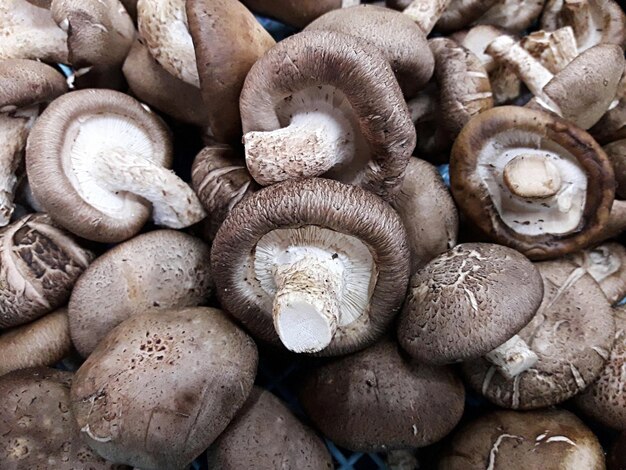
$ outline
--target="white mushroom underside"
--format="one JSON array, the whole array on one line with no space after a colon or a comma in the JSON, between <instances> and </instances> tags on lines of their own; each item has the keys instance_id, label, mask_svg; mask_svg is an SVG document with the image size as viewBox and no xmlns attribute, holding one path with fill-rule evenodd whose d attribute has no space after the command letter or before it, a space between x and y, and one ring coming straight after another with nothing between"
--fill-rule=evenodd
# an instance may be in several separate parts
<instances>
[{"instance_id":1,"label":"white mushroom underside","mask_svg":"<svg viewBox=\"0 0 626 470\"><path fill-rule=\"evenodd\" d=\"M587 176L573 155L557 144L543 139L535 134L518 130L510 130L492 137L484 146L478 158L478 174L482 182L487 186L495 207L503 222L517 232L526 235L556 234L560 235L569 233L576 229L580 223L586 200ZM531 199L521 198L511 193L502 179L505 165L517 155L537 154L545 156L558 168L563 185L556 195L546 198Z\"/></svg>"},{"instance_id":2,"label":"white mushroom underside","mask_svg":"<svg viewBox=\"0 0 626 470\"><path fill-rule=\"evenodd\" d=\"M133 214L143 206L138 196L125 192L114 193L104 188L94 176L96 168L95 163L96 156L121 148L159 164L164 162L154 161L153 148L151 141L147 133L124 116L110 113L86 116L71 123L67 130L63 147L64 165L65 173L75 189L87 203L110 217L123 218Z\"/></svg>"}]
</instances>

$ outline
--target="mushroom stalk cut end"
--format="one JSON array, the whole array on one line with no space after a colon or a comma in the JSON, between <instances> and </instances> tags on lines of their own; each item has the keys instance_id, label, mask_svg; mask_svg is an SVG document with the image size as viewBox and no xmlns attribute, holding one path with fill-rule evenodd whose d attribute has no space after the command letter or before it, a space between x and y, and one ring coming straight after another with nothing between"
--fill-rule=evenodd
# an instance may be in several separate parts
<instances>
[{"instance_id":1,"label":"mushroom stalk cut end","mask_svg":"<svg viewBox=\"0 0 626 470\"><path fill-rule=\"evenodd\" d=\"M492 351L488 353L485 357L488 361L495 365L499 372L507 379L511 380L523 372L534 366L538 360L538 356L531 350L526 342L520 336L516 335Z\"/></svg>"},{"instance_id":2,"label":"mushroom stalk cut end","mask_svg":"<svg viewBox=\"0 0 626 470\"><path fill-rule=\"evenodd\" d=\"M503 176L505 184L513 194L523 198L545 198L553 196L557 194L561 188L562 184L561 176L557 167L548 157L536 154L524 154L516 156L505 165Z\"/></svg>"}]
</instances>

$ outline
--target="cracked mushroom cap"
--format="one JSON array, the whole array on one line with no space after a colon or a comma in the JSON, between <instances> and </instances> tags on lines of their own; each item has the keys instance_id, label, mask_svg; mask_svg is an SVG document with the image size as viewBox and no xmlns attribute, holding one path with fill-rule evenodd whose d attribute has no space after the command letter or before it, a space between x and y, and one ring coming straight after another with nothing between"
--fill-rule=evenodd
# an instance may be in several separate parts
<instances>
[{"instance_id":1,"label":"cracked mushroom cap","mask_svg":"<svg viewBox=\"0 0 626 470\"><path fill-rule=\"evenodd\" d=\"M482 416L466 425L456 433L451 443L445 451L438 465L438 470L474 470L516 468L539 468L547 470L605 470L603 450L597 438L585 424L571 412L557 409L530 412L496 411Z\"/></svg>"},{"instance_id":2,"label":"cracked mushroom cap","mask_svg":"<svg viewBox=\"0 0 626 470\"><path fill-rule=\"evenodd\" d=\"M92 260L93 254L79 246L75 238L54 224L46 214L30 214L0 230L0 241L2 256L0 262L0 328L8 328L30 322L60 307L66 303L76 280Z\"/></svg>"},{"instance_id":3,"label":"cracked mushroom cap","mask_svg":"<svg viewBox=\"0 0 626 470\"><path fill-rule=\"evenodd\" d=\"M110 331L129 317L151 310L190 307L206 303L211 295L212 285L209 247L201 241L189 235L171 230L159 230L137 236L113 248L94 261L77 281L69 301L69 320L73 343L82 357L87 357Z\"/></svg>"},{"instance_id":4,"label":"cracked mushroom cap","mask_svg":"<svg viewBox=\"0 0 626 470\"><path fill-rule=\"evenodd\" d=\"M626 383L624 372L626 368L626 307L620 306L613 309L616 326L615 341L607 362L598 379L583 392L574 397L575 406L586 415L605 426L622 431L626 431L626 397L624 390Z\"/></svg>"},{"instance_id":5,"label":"cracked mushroom cap","mask_svg":"<svg viewBox=\"0 0 626 470\"><path fill-rule=\"evenodd\" d=\"M336 444L353 451L362 452L374 452L427 446L438 441L451 432L463 414L465 395L463 384L449 367L435 367L418 363L404 357L396 344L387 339L372 347L360 352L318 367L303 378L299 398L307 414L319 430Z\"/></svg>"},{"instance_id":6,"label":"cracked mushroom cap","mask_svg":"<svg viewBox=\"0 0 626 470\"><path fill-rule=\"evenodd\" d=\"M317 18L332 10L358 5L361 3L361 0L241 0L245 5L253 11L257 13L275 18L282 22L299 28L303 28Z\"/></svg>"},{"instance_id":7,"label":"cracked mushroom cap","mask_svg":"<svg viewBox=\"0 0 626 470\"><path fill-rule=\"evenodd\" d=\"M3 397L0 407L0 459L3 469L10 470L27 469L45 469L52 468L62 470L82 469L103 470L122 470L126 467L107 462L82 442L70 411L70 388L73 377L72 373L43 367L15 371L0 377L0 393Z\"/></svg>"},{"instance_id":8,"label":"cracked mushroom cap","mask_svg":"<svg viewBox=\"0 0 626 470\"><path fill-rule=\"evenodd\" d=\"M168 169L172 162L171 136L161 120L136 100L124 94L110 90L81 90L64 95L53 102L38 119L29 136L26 153L27 173L33 194L53 219L77 235L96 241L115 242L127 239L139 232L150 216L150 202L155 223L172 228L183 228L199 221L206 215L191 188Z\"/></svg>"},{"instance_id":9,"label":"cracked mushroom cap","mask_svg":"<svg viewBox=\"0 0 626 470\"><path fill-rule=\"evenodd\" d=\"M217 233L211 255L212 269L221 305L256 336L265 341L280 344L295 352L318 352L323 355L336 355L352 352L371 344L383 334L404 299L409 273L410 256L405 230L399 217L383 200L360 188L324 179L309 179L282 183L263 189L240 202L232 210Z\"/></svg>"},{"instance_id":10,"label":"cracked mushroom cap","mask_svg":"<svg viewBox=\"0 0 626 470\"><path fill-rule=\"evenodd\" d=\"M421 89L425 86L432 76L434 68L434 61L432 53L428 47L425 34L413 20L406 15L396 11L371 5L362 5L357 7L341 9L330 11L308 25L305 30L318 30L333 31L358 37L367 41L379 48L391 66L406 98L411 98Z\"/></svg>"},{"instance_id":11,"label":"cracked mushroom cap","mask_svg":"<svg viewBox=\"0 0 626 470\"><path fill-rule=\"evenodd\" d=\"M82 437L98 454L114 462L127 464L147 470L178 469L187 466L216 439L243 405L252 389L258 358L255 343L218 309L196 307L145 313L131 317L108 334L75 374L71 390L71 408Z\"/></svg>"},{"instance_id":12,"label":"cracked mushroom cap","mask_svg":"<svg viewBox=\"0 0 626 470\"><path fill-rule=\"evenodd\" d=\"M533 317L542 300L543 288L540 274L529 260L516 251L502 246L483 243L470 243L459 245L431 261L411 278L409 291L398 325L398 339L401 346L414 358L420 362L437 365L457 362L481 357L507 341L519 332Z\"/></svg>"},{"instance_id":13,"label":"cracked mushroom cap","mask_svg":"<svg viewBox=\"0 0 626 470\"><path fill-rule=\"evenodd\" d=\"M356 37L328 31L305 31L281 41L255 64L246 78L240 101L247 165L256 181L263 185L296 177L325 175L348 183L357 184L385 198L392 198L402 180L407 163L415 146L415 129L399 86L390 65L376 47Z\"/></svg>"},{"instance_id":14,"label":"cracked mushroom cap","mask_svg":"<svg viewBox=\"0 0 626 470\"><path fill-rule=\"evenodd\" d=\"M0 61L0 112L5 113L36 104L48 102L65 93L68 89L66 81L62 74L46 64L34 60L20 59L8 59Z\"/></svg>"},{"instance_id":15,"label":"cracked mushroom cap","mask_svg":"<svg viewBox=\"0 0 626 470\"><path fill-rule=\"evenodd\" d=\"M529 28L537 19L542 12L545 0L504 0L497 1L481 16L476 20L475 24L483 24L496 26L514 32L521 32Z\"/></svg>"},{"instance_id":16,"label":"cracked mushroom cap","mask_svg":"<svg viewBox=\"0 0 626 470\"><path fill-rule=\"evenodd\" d=\"M463 371L469 385L494 403L501 407L526 410L554 405L570 398L584 390L599 377L610 354L615 334L615 322L611 308L600 286L584 268L578 267L566 260L556 260L536 264L544 281L544 295L542 303L534 318L517 334L538 357L536 364L510 380L501 375L491 364L482 358L463 364Z\"/></svg>"},{"instance_id":17,"label":"cracked mushroom cap","mask_svg":"<svg viewBox=\"0 0 626 470\"><path fill-rule=\"evenodd\" d=\"M517 107L501 106L484 112L474 117L460 133L452 149L450 167L451 191L460 209L469 219L495 242L515 248L532 259L552 258L576 251L592 243L607 222L614 195L614 177L610 163L605 153L589 134L560 118L540 111Z\"/></svg>"},{"instance_id":18,"label":"cracked mushroom cap","mask_svg":"<svg viewBox=\"0 0 626 470\"><path fill-rule=\"evenodd\" d=\"M275 41L246 7L236 0L188 0L185 5L190 31L194 44L202 96L209 115L209 120L213 136L220 142L240 141L242 133L239 106L239 99L246 76L255 62L268 50L275 45Z\"/></svg>"},{"instance_id":19,"label":"cracked mushroom cap","mask_svg":"<svg viewBox=\"0 0 626 470\"><path fill-rule=\"evenodd\" d=\"M0 336L0 376L15 370L56 364L69 354L71 350L71 343L67 309L62 308L30 323L3 332Z\"/></svg>"},{"instance_id":20,"label":"cracked mushroom cap","mask_svg":"<svg viewBox=\"0 0 626 470\"><path fill-rule=\"evenodd\" d=\"M226 429L208 450L208 467L224 470L233 470L257 468L262 469L303 469L320 470L333 468L332 459L324 443L315 432L300 422L281 400L268 391L254 387L246 402Z\"/></svg>"},{"instance_id":21,"label":"cracked mushroom cap","mask_svg":"<svg viewBox=\"0 0 626 470\"><path fill-rule=\"evenodd\" d=\"M616 194L618 198L623 200L626 199L626 139L622 139L610 143L604 146L603 148L612 164L614 170L616 183Z\"/></svg>"}]
</instances>

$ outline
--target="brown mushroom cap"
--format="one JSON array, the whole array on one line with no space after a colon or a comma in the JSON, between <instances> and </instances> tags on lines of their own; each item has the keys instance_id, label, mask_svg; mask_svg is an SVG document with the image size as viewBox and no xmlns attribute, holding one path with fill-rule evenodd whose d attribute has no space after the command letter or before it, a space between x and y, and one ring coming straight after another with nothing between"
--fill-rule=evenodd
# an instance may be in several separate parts
<instances>
[{"instance_id":1,"label":"brown mushroom cap","mask_svg":"<svg viewBox=\"0 0 626 470\"><path fill-rule=\"evenodd\" d=\"M614 178L611 166L605 153L589 134L556 116L525 108L503 106L489 110L474 117L460 133L452 150L450 168L452 194L463 213L495 242L515 248L532 259L545 259L576 251L590 244L607 222L613 198ZM528 154L543 157L558 166L562 181L568 182L554 196L531 198L517 196L504 181L503 174L510 161ZM538 180L532 172L530 177L519 174L517 180L531 184ZM567 210L563 212L555 210L559 204Z\"/></svg>"},{"instance_id":2,"label":"brown mushroom cap","mask_svg":"<svg viewBox=\"0 0 626 470\"><path fill-rule=\"evenodd\" d=\"M610 143L604 146L603 148L607 155L613 166L617 186L616 189L616 196L623 200L626 199L626 139L622 139Z\"/></svg>"},{"instance_id":3,"label":"brown mushroom cap","mask_svg":"<svg viewBox=\"0 0 626 470\"><path fill-rule=\"evenodd\" d=\"M67 84L63 75L50 66L34 60L18 59L8 59L0 61L0 112L9 112L19 108L53 100L67 91Z\"/></svg>"},{"instance_id":4,"label":"brown mushroom cap","mask_svg":"<svg viewBox=\"0 0 626 470\"><path fill-rule=\"evenodd\" d=\"M514 336L532 319L542 300L543 289L541 277L531 262L521 254L509 248L485 243L470 243L459 245L431 261L411 278L409 293L401 314L398 326L398 339L401 346L418 361L430 364L446 364L480 357L488 353Z\"/></svg>"},{"instance_id":5,"label":"brown mushroom cap","mask_svg":"<svg viewBox=\"0 0 626 470\"><path fill-rule=\"evenodd\" d=\"M73 343L80 354L86 358L110 331L129 317L152 310L190 307L206 303L211 295L212 286L209 247L201 241L189 235L171 230L159 230L137 236L115 247L96 259L78 280L72 292L69 304L69 319Z\"/></svg>"},{"instance_id":6,"label":"brown mushroom cap","mask_svg":"<svg viewBox=\"0 0 626 470\"><path fill-rule=\"evenodd\" d=\"M226 429L208 450L208 468L218 468L222 470L290 468L320 470L333 468L332 459L322 440L309 428L301 423L282 402L271 393L255 386L246 402Z\"/></svg>"},{"instance_id":7,"label":"brown mushroom cap","mask_svg":"<svg viewBox=\"0 0 626 470\"><path fill-rule=\"evenodd\" d=\"M76 373L71 390L72 412L85 442L100 455L114 462L125 463L149 470L182 468L203 452L224 429L247 398L252 388L257 365L257 351L254 342L231 322L221 311L209 308L191 308L141 314L131 317L107 335Z\"/></svg>"},{"instance_id":8,"label":"brown mushroom cap","mask_svg":"<svg viewBox=\"0 0 626 470\"><path fill-rule=\"evenodd\" d=\"M300 175L315 176L330 169L327 174L348 183L357 184L385 198L391 199L401 183L405 168L415 144L415 130L400 89L389 64L375 46L355 37L327 31L305 31L281 41L255 64L246 78L240 101L247 164L253 176L259 183L259 173L267 173L271 180L281 180ZM337 136L337 145L346 152L338 151L333 142L327 141L329 152L326 159L336 158L340 153L346 158L338 162L330 162L328 169L307 168L315 163L311 158L308 143L296 148L285 141L286 149L257 157L258 173L252 168L255 158L250 149L250 141L253 134L260 140L263 134L280 129L284 132L294 115L309 120L312 114L331 122L333 127L342 127ZM319 146L326 137L322 135L314 142ZM316 161L322 160L322 155L316 154ZM343 148L350 143L352 150ZM269 161L274 155L277 162Z\"/></svg>"},{"instance_id":9,"label":"brown mushroom cap","mask_svg":"<svg viewBox=\"0 0 626 470\"><path fill-rule=\"evenodd\" d=\"M104 470L121 470L126 467L107 462L82 442L70 411L70 389L72 378L72 373L41 367L16 371L0 377L0 393L3 398L0 405L0 459L3 469L57 469L62 470L81 469Z\"/></svg>"},{"instance_id":10,"label":"brown mushroom cap","mask_svg":"<svg viewBox=\"0 0 626 470\"><path fill-rule=\"evenodd\" d=\"M266 16L274 17L280 21L299 28L303 28L317 18L330 11L345 6L358 5L361 0L241 0L245 5L253 11Z\"/></svg>"},{"instance_id":11,"label":"brown mushroom cap","mask_svg":"<svg viewBox=\"0 0 626 470\"><path fill-rule=\"evenodd\" d=\"M403 301L409 274L410 255L406 239L406 233L398 216L384 201L363 189L324 179L309 179L282 183L265 188L243 200L233 208L218 232L212 247L211 260L218 298L225 309L236 317L257 337L279 345L279 339L272 317L277 291L275 278L272 274L283 255L288 258L291 247L294 255L307 246L319 247L321 253L327 253L322 261L344 271L345 294L349 291L350 300L343 294L337 299L339 319L331 343L320 353L326 355L345 354L365 347L381 336ZM303 324L301 330L304 334L311 327Z\"/></svg>"},{"instance_id":12,"label":"brown mushroom cap","mask_svg":"<svg viewBox=\"0 0 626 470\"><path fill-rule=\"evenodd\" d=\"M626 72L620 81L615 98L617 105L608 110L602 117L589 131L592 136L600 143L604 145L619 140L626 139Z\"/></svg>"},{"instance_id":13,"label":"brown mushroom cap","mask_svg":"<svg viewBox=\"0 0 626 470\"><path fill-rule=\"evenodd\" d=\"M248 9L237 0L187 0L186 11L189 24L190 33L193 38L203 100L208 113L212 133L219 142L240 141L242 133L239 106L239 99L245 78L253 64L269 49L275 44L274 39L263 28Z\"/></svg>"},{"instance_id":14,"label":"brown mushroom cap","mask_svg":"<svg viewBox=\"0 0 626 470\"><path fill-rule=\"evenodd\" d=\"M64 305L69 297L73 286L79 276L89 264L93 257L92 253L82 248L70 234L59 228L44 214L30 214L6 227L0 233L0 244L2 248L2 259L0 265L0 328L6 328L30 322Z\"/></svg>"},{"instance_id":15,"label":"brown mushroom cap","mask_svg":"<svg viewBox=\"0 0 626 470\"><path fill-rule=\"evenodd\" d=\"M406 98L411 98L429 81L432 76L434 68L434 61L432 53L428 47L425 34L413 20L406 15L396 11L371 5L363 5L350 8L346 8L330 11L308 25L305 30L318 30L333 31L358 37L367 41L379 48L390 64Z\"/></svg>"},{"instance_id":16,"label":"brown mushroom cap","mask_svg":"<svg viewBox=\"0 0 626 470\"><path fill-rule=\"evenodd\" d=\"M599 286L583 268L578 268L567 260L556 260L536 264L544 280L544 299L536 315L518 334L538 357L537 364L508 381L486 360L480 359L464 363L463 371L471 387L499 406L515 409L533 409L557 404L577 394L586 388L601 374L612 347L615 333L615 322L610 305Z\"/></svg>"},{"instance_id":17,"label":"brown mushroom cap","mask_svg":"<svg viewBox=\"0 0 626 470\"><path fill-rule=\"evenodd\" d=\"M70 353L71 343L68 318L66 309L59 309L31 323L5 331L0 336L0 376L15 370L43 366L53 365L61 360Z\"/></svg>"},{"instance_id":18,"label":"brown mushroom cap","mask_svg":"<svg viewBox=\"0 0 626 470\"><path fill-rule=\"evenodd\" d=\"M463 28L482 17L493 5L501 2L497 0L451 0L441 16L438 20L435 26L436 30L443 32L452 32L457 31Z\"/></svg>"},{"instance_id":19,"label":"brown mushroom cap","mask_svg":"<svg viewBox=\"0 0 626 470\"><path fill-rule=\"evenodd\" d=\"M369 452L426 446L443 438L455 427L463 413L465 392L462 383L451 368L429 366L406 359L395 343L385 340L370 348L319 367L304 377L299 396L305 410L316 426L330 439L338 445L354 451Z\"/></svg>"},{"instance_id":20,"label":"brown mushroom cap","mask_svg":"<svg viewBox=\"0 0 626 470\"><path fill-rule=\"evenodd\" d=\"M604 470L604 453L596 436L573 414L565 410L552 409L532 412L495 411L482 416L466 425L456 433L451 443L439 462L438 470L474 470L516 468L555 470Z\"/></svg>"},{"instance_id":21,"label":"brown mushroom cap","mask_svg":"<svg viewBox=\"0 0 626 470\"><path fill-rule=\"evenodd\" d=\"M624 394L624 388L626 384L626 378L623 371L626 367L626 307L621 306L614 309L616 328L615 341L607 362L598 379L583 392L574 398L575 405L586 415L591 417L605 426L622 431L626 430L626 394Z\"/></svg>"},{"instance_id":22,"label":"brown mushroom cap","mask_svg":"<svg viewBox=\"0 0 626 470\"><path fill-rule=\"evenodd\" d=\"M520 32L529 28L541 14L545 0L505 0L496 2L474 23L479 24L484 24L496 26L507 30Z\"/></svg>"}]
</instances>

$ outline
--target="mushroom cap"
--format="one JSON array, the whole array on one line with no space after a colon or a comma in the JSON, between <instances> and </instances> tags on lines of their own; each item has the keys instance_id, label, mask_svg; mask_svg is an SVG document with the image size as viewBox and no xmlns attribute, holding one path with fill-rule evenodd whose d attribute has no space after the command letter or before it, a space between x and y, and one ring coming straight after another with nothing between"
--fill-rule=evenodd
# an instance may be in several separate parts
<instances>
[{"instance_id":1,"label":"mushroom cap","mask_svg":"<svg viewBox=\"0 0 626 470\"><path fill-rule=\"evenodd\" d=\"M303 28L311 22L329 11L340 8L347 0L242 0L242 3L253 11L265 16L273 17L284 23L300 28ZM352 2L352 4L358 4L358 2Z\"/></svg>"},{"instance_id":2,"label":"mushroom cap","mask_svg":"<svg viewBox=\"0 0 626 470\"><path fill-rule=\"evenodd\" d=\"M556 409L551 409L524 413L500 410L486 414L471 422L458 431L439 462L439 470L477 470L507 468L541 468L547 470L604 470L604 453L596 436L572 412Z\"/></svg>"},{"instance_id":3,"label":"mushroom cap","mask_svg":"<svg viewBox=\"0 0 626 470\"><path fill-rule=\"evenodd\" d=\"M434 61L432 53L428 47L426 36L418 25L408 16L396 11L371 5L362 5L357 7L339 9L328 12L308 25L305 30L318 30L333 31L362 38L377 47L388 61L403 91L406 98L411 98L421 89L425 86L432 76L434 69Z\"/></svg>"},{"instance_id":4,"label":"mushroom cap","mask_svg":"<svg viewBox=\"0 0 626 470\"><path fill-rule=\"evenodd\" d=\"M280 105L290 101L295 94L304 90L329 86L334 90L333 106L338 101L346 101L353 111L358 129L366 141L371 153L371 161L357 163L356 171L345 172L351 181L385 198L392 198L402 180L407 163L415 146L415 129L401 91L389 64L377 48L364 40L351 36L328 31L304 31L280 42L254 64L246 79L240 101L240 107L244 134L251 131L272 131L283 127L290 116L282 116L278 109Z\"/></svg>"},{"instance_id":5,"label":"mushroom cap","mask_svg":"<svg viewBox=\"0 0 626 470\"><path fill-rule=\"evenodd\" d=\"M623 200L626 199L626 139L622 139L610 143L604 146L603 148L612 164L614 171L617 186L616 189L616 196Z\"/></svg>"},{"instance_id":6,"label":"mushroom cap","mask_svg":"<svg viewBox=\"0 0 626 470\"><path fill-rule=\"evenodd\" d=\"M451 368L430 366L406 359L395 343L385 340L368 349L321 366L312 371L303 379L299 397L305 410L317 428L336 444L353 451L366 452L422 447L440 440L454 428L463 414L465 394L463 385Z\"/></svg>"},{"instance_id":7,"label":"mushroom cap","mask_svg":"<svg viewBox=\"0 0 626 470\"><path fill-rule=\"evenodd\" d=\"M0 377L0 392L3 398L0 405L0 460L4 470L55 468L61 470L81 469L104 470L120 470L125 467L106 462L85 444L81 440L70 411L70 389L72 378L72 373L43 367L15 371Z\"/></svg>"},{"instance_id":8,"label":"mushroom cap","mask_svg":"<svg viewBox=\"0 0 626 470\"><path fill-rule=\"evenodd\" d=\"M213 135L219 142L230 142L240 140L242 135L239 100L245 78L253 64L268 50L275 44L274 39L263 28L248 9L237 0L187 0L186 8L190 32L194 43L202 96L209 115L209 121Z\"/></svg>"},{"instance_id":9,"label":"mushroom cap","mask_svg":"<svg viewBox=\"0 0 626 470\"><path fill-rule=\"evenodd\" d=\"M526 30L532 25L542 12L545 0L505 0L501 1L497 1L474 23L479 24L486 24L500 27L509 31L520 32Z\"/></svg>"},{"instance_id":10,"label":"mushroom cap","mask_svg":"<svg viewBox=\"0 0 626 470\"><path fill-rule=\"evenodd\" d=\"M55 221L81 237L100 242L117 242L129 238L138 232L150 217L150 206L142 199L130 193L124 192L116 195L99 187L88 174L82 182L76 176L76 170L84 171L89 162L90 152L94 152L101 147L120 145L127 149L134 149L158 164L168 168L172 162L172 146L169 132L159 117L149 111L139 102L127 95L111 90L98 89L76 91L60 97L50 104L37 120L30 133L26 151L26 162L28 177L34 196ZM80 146L75 157L74 145L78 141Z\"/></svg>"},{"instance_id":11,"label":"mushroom cap","mask_svg":"<svg viewBox=\"0 0 626 470\"><path fill-rule=\"evenodd\" d=\"M496 0L451 0L441 16L438 20L435 26L436 30L440 32L453 32L461 29L480 18L495 4L502 3Z\"/></svg>"},{"instance_id":12,"label":"mushroom cap","mask_svg":"<svg viewBox=\"0 0 626 470\"><path fill-rule=\"evenodd\" d=\"M131 317L108 334L76 373L71 390L71 407L82 437L97 453L114 462L124 463L148 470L178 469L187 465L207 448L224 429L245 401L252 389L258 358L255 343L216 308L193 308L145 313Z\"/></svg>"},{"instance_id":13,"label":"mushroom cap","mask_svg":"<svg viewBox=\"0 0 626 470\"><path fill-rule=\"evenodd\" d=\"M615 322L610 305L599 286L587 272L566 260L556 260L536 264L544 280L544 299L536 315L518 334L538 357L538 362L532 367L516 376L514 380L507 380L488 362L482 358L463 364L463 371L469 385L498 406L515 409L531 409L554 405L574 396L590 385L601 374L612 347L615 333Z\"/></svg>"},{"instance_id":14,"label":"mushroom cap","mask_svg":"<svg viewBox=\"0 0 626 470\"><path fill-rule=\"evenodd\" d=\"M8 59L0 61L0 112L9 112L19 108L50 101L66 92L68 87L65 78L53 68L43 63L34 60L20 59Z\"/></svg>"},{"instance_id":15,"label":"mushroom cap","mask_svg":"<svg viewBox=\"0 0 626 470\"><path fill-rule=\"evenodd\" d=\"M192 166L192 186L203 206L207 211L208 216L206 220L204 235L210 240L214 239L220 226L234 206L258 190L259 186L253 179L246 167L244 159L238 156L231 146L223 144L214 144L203 149L196 157Z\"/></svg>"},{"instance_id":16,"label":"mushroom cap","mask_svg":"<svg viewBox=\"0 0 626 470\"><path fill-rule=\"evenodd\" d=\"M281 401L271 393L255 386L246 402L225 430L208 450L208 468L218 468L223 470L287 468L298 469L313 469L317 470L333 468L332 459L322 440L309 428L301 423Z\"/></svg>"},{"instance_id":17,"label":"mushroom cap","mask_svg":"<svg viewBox=\"0 0 626 470\"><path fill-rule=\"evenodd\" d=\"M0 231L0 242L2 254L0 267L0 328L7 328L30 322L64 305L69 297L73 286L76 280L92 260L93 254L79 246L75 239L68 233L56 226L46 214L31 214L23 217Z\"/></svg>"},{"instance_id":18,"label":"mushroom cap","mask_svg":"<svg viewBox=\"0 0 626 470\"><path fill-rule=\"evenodd\" d=\"M626 467L626 432L622 432L613 444L609 452L607 460L607 470L624 470Z\"/></svg>"},{"instance_id":19,"label":"mushroom cap","mask_svg":"<svg viewBox=\"0 0 626 470\"><path fill-rule=\"evenodd\" d=\"M84 357L90 355L101 340L115 327L131 316L153 310L189 307L205 304L211 295L212 285L209 248L204 242L189 235L173 230L158 230L137 236L116 246L94 261L77 281L69 301L69 317L72 340L79 353Z\"/></svg>"},{"instance_id":20,"label":"mushroom cap","mask_svg":"<svg viewBox=\"0 0 626 470\"><path fill-rule=\"evenodd\" d=\"M623 372L626 367L626 307L621 306L614 309L616 328L615 341L607 362L598 379L583 392L574 397L574 403L584 414L607 427L624 431L626 430L626 397L624 390L626 379Z\"/></svg>"},{"instance_id":21,"label":"mushroom cap","mask_svg":"<svg viewBox=\"0 0 626 470\"><path fill-rule=\"evenodd\" d=\"M488 353L514 336L532 319L541 303L543 291L542 279L536 267L526 258L516 251L502 246L483 243L469 243L459 245L431 261L411 278L409 291L398 325L398 339L400 344L412 357L421 362L431 364L446 364L480 357Z\"/></svg>"},{"instance_id":22,"label":"mushroom cap","mask_svg":"<svg viewBox=\"0 0 626 470\"><path fill-rule=\"evenodd\" d=\"M605 153L589 134L557 116L532 109L508 106L500 106L486 111L474 117L460 133L452 149L450 167L451 191L460 209L475 225L496 242L516 249L532 259L542 259L559 256L576 251L590 244L607 222L614 194L614 177L610 163ZM564 233L547 233L535 234L523 232L524 223L518 222L513 226L507 225L494 202L494 196L490 194L489 182L481 176L481 164L488 165L490 161L481 162L481 157L493 154L500 156L515 155L508 149L535 149L542 148L554 149L555 153L565 155L580 166L588 181L580 221L575 229ZM499 191L504 191L504 185L499 183ZM503 198L498 193L496 202Z\"/></svg>"},{"instance_id":23,"label":"mushroom cap","mask_svg":"<svg viewBox=\"0 0 626 470\"><path fill-rule=\"evenodd\" d=\"M607 144L617 140L626 139L626 73L622 75L615 98L618 102L616 107L611 107L593 127L589 131L592 136L601 144Z\"/></svg>"},{"instance_id":24,"label":"mushroom cap","mask_svg":"<svg viewBox=\"0 0 626 470\"><path fill-rule=\"evenodd\" d=\"M313 178L281 183L262 189L242 201L234 207L220 228L212 246L211 263L218 296L222 306L240 321L256 337L275 344L280 344L272 319L272 294L266 291L259 280L255 265L255 247L264 236L282 229L297 229L312 226L327 230L326 234L339 237L348 236L367 247L376 268L368 288L368 303L365 311L359 311L359 317L344 325L339 325L330 345L320 354L333 355L349 353L369 345L381 336L404 300L409 274L410 254L407 243L405 230L399 217L388 204L373 194L358 187L345 185L332 180Z\"/></svg>"},{"instance_id":25,"label":"mushroom cap","mask_svg":"<svg viewBox=\"0 0 626 470\"><path fill-rule=\"evenodd\" d=\"M0 335L0 376L15 370L33 367L53 365L61 360L70 353L71 343L67 310L62 308L28 324L5 331Z\"/></svg>"},{"instance_id":26,"label":"mushroom cap","mask_svg":"<svg viewBox=\"0 0 626 470\"><path fill-rule=\"evenodd\" d=\"M457 243L459 224L458 212L450 193L435 166L417 158L410 158L402 185L392 205L400 216L407 231L409 245L411 252L411 274L437 256L454 247Z\"/></svg>"}]
</instances>

